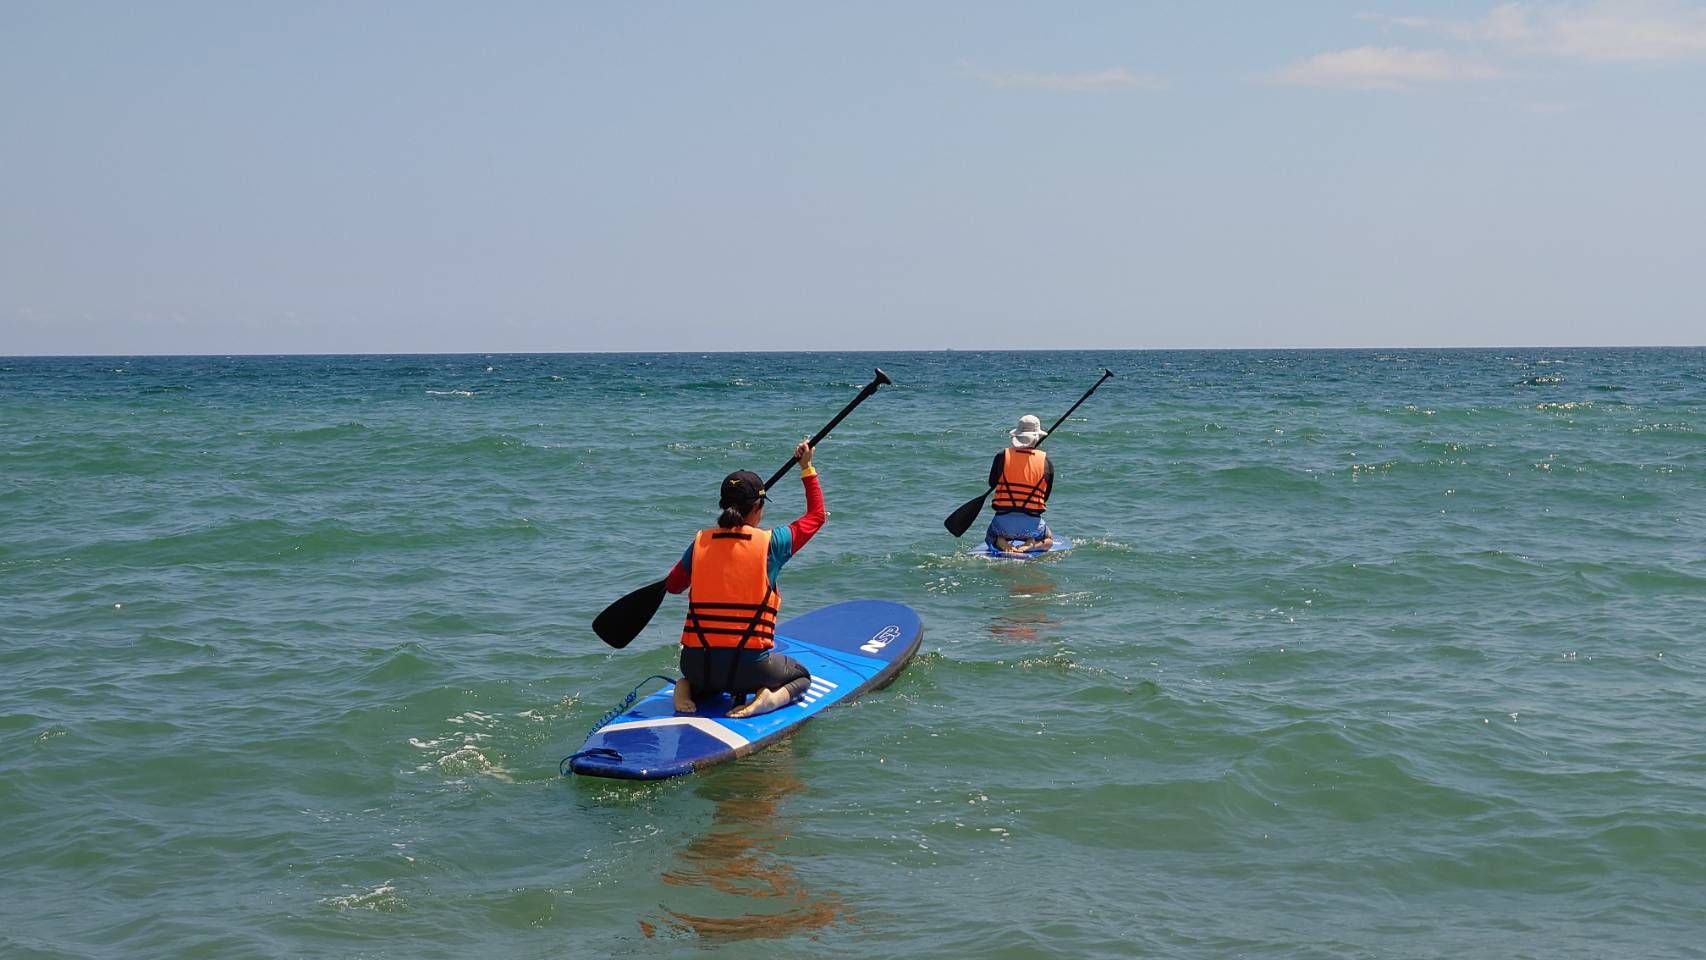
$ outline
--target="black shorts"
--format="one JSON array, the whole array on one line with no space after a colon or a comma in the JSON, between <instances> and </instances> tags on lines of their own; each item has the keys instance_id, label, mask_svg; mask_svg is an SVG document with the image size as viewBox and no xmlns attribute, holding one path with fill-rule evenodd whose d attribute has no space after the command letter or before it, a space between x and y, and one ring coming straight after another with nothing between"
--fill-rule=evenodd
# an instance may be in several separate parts
<instances>
[{"instance_id":1,"label":"black shorts","mask_svg":"<svg viewBox=\"0 0 1706 960\"><path fill-rule=\"evenodd\" d=\"M790 698L799 698L809 686L811 677L807 668L791 657L766 651L741 650L684 646L680 655L680 669L695 697L727 692L738 695L752 694L765 689L787 689Z\"/></svg>"}]
</instances>

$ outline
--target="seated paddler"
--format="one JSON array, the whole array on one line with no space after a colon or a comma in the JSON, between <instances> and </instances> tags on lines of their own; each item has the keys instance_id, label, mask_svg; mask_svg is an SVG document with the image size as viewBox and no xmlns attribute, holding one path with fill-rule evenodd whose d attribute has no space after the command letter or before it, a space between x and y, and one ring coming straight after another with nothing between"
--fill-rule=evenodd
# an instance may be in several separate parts
<instances>
[{"instance_id":1,"label":"seated paddler","mask_svg":"<svg viewBox=\"0 0 1706 960\"><path fill-rule=\"evenodd\" d=\"M1021 417L1010 435L1009 446L997 453L991 465L988 482L993 489L992 503L994 514L986 533L986 542L997 552L1014 555L1048 550L1053 543L1051 531L1043 518L1054 483L1054 464L1038 445L1047 435L1036 416L1027 414Z\"/></svg>"},{"instance_id":2,"label":"seated paddler","mask_svg":"<svg viewBox=\"0 0 1706 960\"><path fill-rule=\"evenodd\" d=\"M802 441L796 448L807 511L791 524L770 530L760 529L767 495L760 478L749 470L729 474L720 485L718 525L701 531L665 580L670 593L688 592L688 608L681 638L680 669L683 677L674 688L674 709L679 713L695 713L698 703L727 693L735 700L728 717L756 716L785 706L808 690L810 672L795 659L773 652L773 640L781 599L776 582L782 567L823 525L827 516L810 444Z\"/></svg>"}]
</instances>

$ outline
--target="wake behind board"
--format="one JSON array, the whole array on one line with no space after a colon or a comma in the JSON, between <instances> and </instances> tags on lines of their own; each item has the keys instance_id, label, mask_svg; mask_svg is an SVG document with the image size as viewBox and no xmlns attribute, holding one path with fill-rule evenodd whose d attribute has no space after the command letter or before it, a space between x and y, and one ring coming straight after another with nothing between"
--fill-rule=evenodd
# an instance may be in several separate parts
<instances>
[{"instance_id":1,"label":"wake behind board","mask_svg":"<svg viewBox=\"0 0 1706 960\"><path fill-rule=\"evenodd\" d=\"M922 622L916 613L902 604L875 600L857 600L833 604L783 622L776 627L774 651L796 658L812 673L811 686L801 699L768 714L737 720L724 715L733 703L728 697L704 698L695 714L677 715L672 708L672 687L660 689L590 734L580 749L567 760L569 769L578 774L623 779L648 780L673 777L745 756L787 736L824 711L892 681L922 645Z\"/></svg>"},{"instance_id":2,"label":"wake behind board","mask_svg":"<svg viewBox=\"0 0 1706 960\"><path fill-rule=\"evenodd\" d=\"M986 542L979 544L969 551L970 555L1002 560L1028 561L1063 552L1072 549L1075 543L1069 538L1058 534L1053 536L1049 550L1028 553L1021 557L1017 557L999 552Z\"/></svg>"}]
</instances>

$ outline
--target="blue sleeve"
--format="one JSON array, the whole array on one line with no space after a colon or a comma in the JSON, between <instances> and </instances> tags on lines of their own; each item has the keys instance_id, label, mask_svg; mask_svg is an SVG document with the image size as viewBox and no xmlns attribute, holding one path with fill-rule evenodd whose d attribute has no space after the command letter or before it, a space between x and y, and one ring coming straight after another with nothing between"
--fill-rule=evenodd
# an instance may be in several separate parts
<instances>
[{"instance_id":1,"label":"blue sleeve","mask_svg":"<svg viewBox=\"0 0 1706 960\"><path fill-rule=\"evenodd\" d=\"M692 560L694 549L693 545L689 545L684 552L681 562L682 567L686 572L691 573Z\"/></svg>"},{"instance_id":2,"label":"blue sleeve","mask_svg":"<svg viewBox=\"0 0 1706 960\"><path fill-rule=\"evenodd\" d=\"M793 556L792 529L786 525L773 529L769 546L769 555L768 574L773 584L776 580L781 568Z\"/></svg>"}]
</instances>

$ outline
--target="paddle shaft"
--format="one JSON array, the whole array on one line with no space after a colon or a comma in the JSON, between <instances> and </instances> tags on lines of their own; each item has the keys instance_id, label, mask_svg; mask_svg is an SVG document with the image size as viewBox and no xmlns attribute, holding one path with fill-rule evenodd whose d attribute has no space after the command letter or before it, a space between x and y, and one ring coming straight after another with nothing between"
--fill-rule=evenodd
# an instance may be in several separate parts
<instances>
[{"instance_id":1,"label":"paddle shaft","mask_svg":"<svg viewBox=\"0 0 1706 960\"><path fill-rule=\"evenodd\" d=\"M1103 376L1073 404L1049 429L1033 446L1039 446L1065 422L1072 413L1088 399L1105 380L1113 376L1112 371L1104 367ZM991 484L982 497L987 497L996 487Z\"/></svg>"},{"instance_id":2,"label":"paddle shaft","mask_svg":"<svg viewBox=\"0 0 1706 960\"><path fill-rule=\"evenodd\" d=\"M876 368L873 380L831 420L807 442L813 448L858 406L882 385L893 382L880 368ZM771 476L764 486L767 491L783 478L790 469L798 463L798 456L791 456L787 462Z\"/></svg>"},{"instance_id":3,"label":"paddle shaft","mask_svg":"<svg viewBox=\"0 0 1706 960\"><path fill-rule=\"evenodd\" d=\"M593 621L593 630L607 644L618 649L623 648L639 634L656 613L666 592L665 580L659 580L633 591L607 606ZM883 385L893 381L878 367L873 380L808 442L813 448L855 408ZM792 456L765 485L766 490L779 481L799 460Z\"/></svg>"},{"instance_id":4,"label":"paddle shaft","mask_svg":"<svg viewBox=\"0 0 1706 960\"><path fill-rule=\"evenodd\" d=\"M1111 370L1104 368L1102 377L1052 425L1047 433L1051 434L1063 424L1073 412L1087 400L1105 380L1113 376ZM1036 443L1038 447L1047 439L1047 434Z\"/></svg>"}]
</instances>

